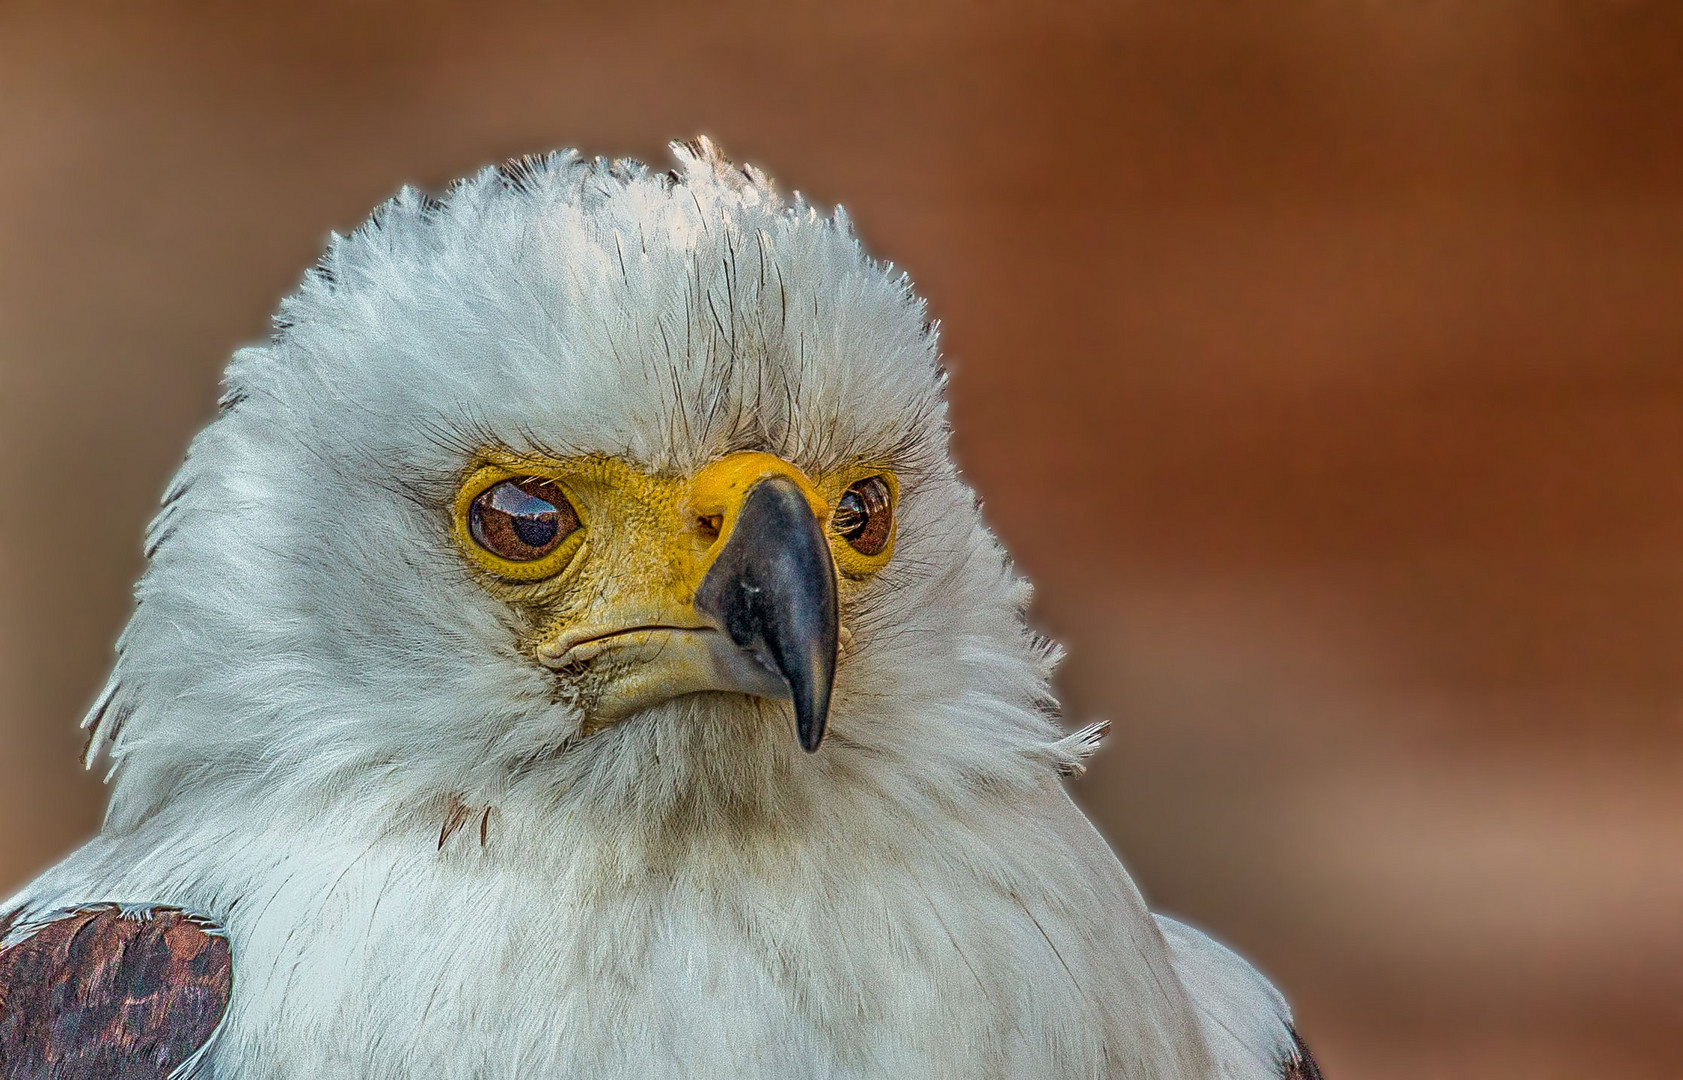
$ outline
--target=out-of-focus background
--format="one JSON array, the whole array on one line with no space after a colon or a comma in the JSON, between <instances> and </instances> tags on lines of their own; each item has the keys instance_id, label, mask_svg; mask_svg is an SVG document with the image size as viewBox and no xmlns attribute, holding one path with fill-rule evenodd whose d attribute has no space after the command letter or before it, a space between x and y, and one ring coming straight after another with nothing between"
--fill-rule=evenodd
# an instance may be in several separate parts
<instances>
[{"instance_id":1,"label":"out-of-focus background","mask_svg":"<svg viewBox=\"0 0 1683 1080\"><path fill-rule=\"evenodd\" d=\"M703 132L821 203L845 202L874 252L909 268L945 325L958 452L997 529L1040 588L1035 618L1070 647L1059 688L1072 720L1112 717L1117 733L1078 790L1157 904L1216 931L1280 981L1331 1078L1674 1078L1683 1073L1683 75L1683 5L1629 2L974 3L709 5L296 2L269 6L9 2L0 7L0 453L10 480L0 536L0 894L95 830L102 791L77 768L77 719L101 681L140 566L139 533L192 432L212 414L218 370L232 348L267 334L267 316L335 229L348 230L403 181L431 188L508 155L562 145L665 162L665 140Z\"/></svg>"}]
</instances>

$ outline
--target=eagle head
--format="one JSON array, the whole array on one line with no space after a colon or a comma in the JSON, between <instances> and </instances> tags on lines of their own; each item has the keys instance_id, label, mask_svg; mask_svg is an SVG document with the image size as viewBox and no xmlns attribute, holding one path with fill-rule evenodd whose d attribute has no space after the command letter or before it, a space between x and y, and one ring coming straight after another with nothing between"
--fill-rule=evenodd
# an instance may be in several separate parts
<instances>
[{"instance_id":1,"label":"eagle head","mask_svg":"<svg viewBox=\"0 0 1683 1080\"><path fill-rule=\"evenodd\" d=\"M485 170L436 199L407 188L328 252L279 311L273 340L233 356L218 417L197 436L146 540L150 564L110 682L90 716L92 754L108 752L116 780L110 827L129 828L179 801L213 799L248 807L351 799L366 813L519 799L623 822L797 821L843 799L873 797L930 805L959 785L1035 785L1082 749L1055 726L1046 681L1055 655L1024 623L1027 596L949 458L936 331L905 276L864 254L841 210L826 216L700 141L676 146L675 172L560 153Z\"/></svg>"}]
</instances>

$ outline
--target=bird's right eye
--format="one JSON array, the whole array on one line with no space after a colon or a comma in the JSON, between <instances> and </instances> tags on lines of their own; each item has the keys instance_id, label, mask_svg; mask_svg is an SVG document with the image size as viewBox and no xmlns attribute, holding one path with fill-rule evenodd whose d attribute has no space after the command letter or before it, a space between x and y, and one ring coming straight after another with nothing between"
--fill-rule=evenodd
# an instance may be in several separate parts
<instances>
[{"instance_id":1,"label":"bird's right eye","mask_svg":"<svg viewBox=\"0 0 1683 1080\"><path fill-rule=\"evenodd\" d=\"M554 552L580 525L576 511L555 482L539 477L503 480L473 498L468 515L469 533L478 545L495 556L513 562L532 562Z\"/></svg>"}]
</instances>

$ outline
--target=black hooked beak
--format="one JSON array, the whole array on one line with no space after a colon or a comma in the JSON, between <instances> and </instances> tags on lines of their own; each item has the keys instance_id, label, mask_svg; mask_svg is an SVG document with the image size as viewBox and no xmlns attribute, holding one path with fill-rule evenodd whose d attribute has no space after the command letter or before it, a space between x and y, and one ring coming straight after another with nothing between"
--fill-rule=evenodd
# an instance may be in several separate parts
<instances>
[{"instance_id":1,"label":"black hooked beak","mask_svg":"<svg viewBox=\"0 0 1683 1080\"><path fill-rule=\"evenodd\" d=\"M787 478L772 476L757 483L745 497L729 535L697 590L694 607L718 620L735 645L786 683L793 702L800 744L807 752L817 751L825 731L837 656L839 618L834 564L822 528L799 487Z\"/></svg>"}]
</instances>

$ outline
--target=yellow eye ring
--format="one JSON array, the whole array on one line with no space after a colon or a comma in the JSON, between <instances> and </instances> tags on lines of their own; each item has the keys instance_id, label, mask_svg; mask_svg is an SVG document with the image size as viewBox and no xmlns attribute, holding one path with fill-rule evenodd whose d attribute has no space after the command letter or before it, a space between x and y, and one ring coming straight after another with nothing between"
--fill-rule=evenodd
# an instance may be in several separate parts
<instances>
[{"instance_id":1,"label":"yellow eye ring","mask_svg":"<svg viewBox=\"0 0 1683 1080\"><path fill-rule=\"evenodd\" d=\"M534 583L557 575L571 563L586 535L586 523L578 501L555 477L513 470L492 463L474 470L460 486L454 505L452 527L460 548L475 565L501 579Z\"/></svg>"}]
</instances>

